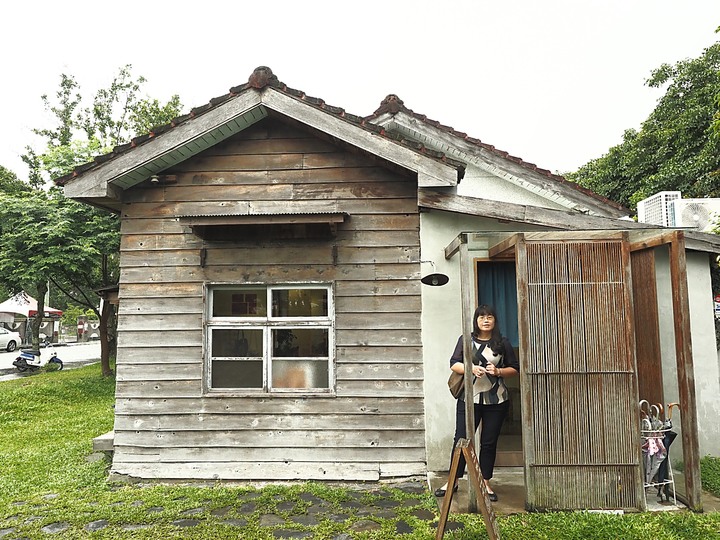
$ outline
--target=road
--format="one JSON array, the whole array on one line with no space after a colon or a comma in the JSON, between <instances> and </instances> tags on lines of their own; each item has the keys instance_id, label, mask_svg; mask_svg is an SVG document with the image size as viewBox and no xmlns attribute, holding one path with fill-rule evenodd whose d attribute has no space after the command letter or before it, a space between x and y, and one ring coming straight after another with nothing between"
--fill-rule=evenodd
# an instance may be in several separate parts
<instances>
[{"instance_id":1,"label":"road","mask_svg":"<svg viewBox=\"0 0 720 540\"><path fill-rule=\"evenodd\" d=\"M91 343L59 345L54 348L58 356L63 362L66 368L78 367L89 363L98 362L100 358L100 343L96 341ZM2 351L0 354L0 381L28 375L19 373L12 363L18 355L20 351L15 351L11 353ZM52 354L53 347L41 349L41 358L45 364Z\"/></svg>"}]
</instances>

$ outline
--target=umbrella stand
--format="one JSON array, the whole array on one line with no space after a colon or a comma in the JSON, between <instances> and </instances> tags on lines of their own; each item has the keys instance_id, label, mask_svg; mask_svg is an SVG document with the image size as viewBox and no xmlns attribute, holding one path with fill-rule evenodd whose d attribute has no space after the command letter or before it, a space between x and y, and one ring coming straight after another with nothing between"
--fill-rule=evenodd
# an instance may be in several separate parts
<instances>
[{"instance_id":1,"label":"umbrella stand","mask_svg":"<svg viewBox=\"0 0 720 540\"><path fill-rule=\"evenodd\" d=\"M679 407L679 403L672 403L668 405L668 414L666 418L662 404L650 405L645 399L639 402L641 425L641 442L644 470L644 486L645 490L652 487L657 488L657 494L659 502L663 502L663 493L668 503L670 499L670 490L672 490L673 502L677 506L674 477L669 455L669 447L677 436L676 432L672 430L672 407Z\"/></svg>"}]
</instances>

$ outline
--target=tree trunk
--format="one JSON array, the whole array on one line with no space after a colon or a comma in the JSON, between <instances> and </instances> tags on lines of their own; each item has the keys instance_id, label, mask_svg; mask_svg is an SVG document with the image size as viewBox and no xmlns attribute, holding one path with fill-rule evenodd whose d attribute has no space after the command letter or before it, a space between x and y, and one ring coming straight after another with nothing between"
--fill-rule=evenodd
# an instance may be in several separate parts
<instances>
[{"instance_id":1,"label":"tree trunk","mask_svg":"<svg viewBox=\"0 0 720 540\"><path fill-rule=\"evenodd\" d=\"M100 316L99 327L101 350L101 366L102 376L106 377L114 375L110 365L111 343L109 328L109 323L112 319L113 307L107 300L103 300Z\"/></svg>"},{"instance_id":2,"label":"tree trunk","mask_svg":"<svg viewBox=\"0 0 720 540\"><path fill-rule=\"evenodd\" d=\"M37 301L37 312L33 318L31 328L32 332L31 341L31 349L38 352L40 348L40 337L39 339L40 330L44 316L45 307L44 303L46 294L48 289L46 282L41 282L36 285Z\"/></svg>"}]
</instances>

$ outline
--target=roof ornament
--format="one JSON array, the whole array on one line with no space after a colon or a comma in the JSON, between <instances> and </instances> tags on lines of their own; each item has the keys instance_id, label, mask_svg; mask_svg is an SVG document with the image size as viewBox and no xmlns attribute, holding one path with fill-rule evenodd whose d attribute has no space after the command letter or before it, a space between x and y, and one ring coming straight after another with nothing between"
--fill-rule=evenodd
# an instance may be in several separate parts
<instances>
[{"instance_id":1,"label":"roof ornament","mask_svg":"<svg viewBox=\"0 0 720 540\"><path fill-rule=\"evenodd\" d=\"M267 86L274 86L276 87L280 85L278 78L275 76L270 68L265 66L259 66L252 73L248 80L248 86L258 89L261 89Z\"/></svg>"},{"instance_id":2,"label":"roof ornament","mask_svg":"<svg viewBox=\"0 0 720 540\"><path fill-rule=\"evenodd\" d=\"M374 115L379 115L385 113L395 114L405 109L404 103L397 95L393 94L389 94L382 101L379 108L374 112Z\"/></svg>"}]
</instances>

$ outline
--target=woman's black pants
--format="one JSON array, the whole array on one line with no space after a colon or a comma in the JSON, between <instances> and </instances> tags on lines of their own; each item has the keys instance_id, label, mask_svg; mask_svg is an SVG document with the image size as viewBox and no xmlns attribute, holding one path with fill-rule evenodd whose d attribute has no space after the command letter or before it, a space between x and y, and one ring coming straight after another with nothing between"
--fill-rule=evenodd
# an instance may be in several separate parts
<instances>
[{"instance_id":1,"label":"woman's black pants","mask_svg":"<svg viewBox=\"0 0 720 540\"><path fill-rule=\"evenodd\" d=\"M497 444L503 422L509 410L510 402L505 400L503 403L490 405L474 404L474 414L475 432L482 421L482 427L480 437L480 447L478 456L481 472L484 479L488 480L492 478L496 456ZM453 454L458 441L466 438L465 404L463 400L458 399L456 406L456 426L453 447ZM458 466L457 479L465 474L466 463L465 456L461 452Z\"/></svg>"}]
</instances>

